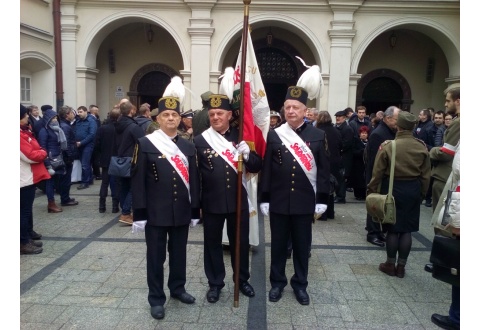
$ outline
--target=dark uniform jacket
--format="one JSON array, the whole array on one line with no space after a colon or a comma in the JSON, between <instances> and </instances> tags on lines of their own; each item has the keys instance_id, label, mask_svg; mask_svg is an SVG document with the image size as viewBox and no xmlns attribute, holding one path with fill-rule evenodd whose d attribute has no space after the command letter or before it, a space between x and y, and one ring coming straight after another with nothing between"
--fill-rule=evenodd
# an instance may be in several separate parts
<instances>
[{"instance_id":1,"label":"dark uniform jacket","mask_svg":"<svg viewBox=\"0 0 480 330\"><path fill-rule=\"evenodd\" d=\"M261 202L266 203L270 203L270 211L281 214L313 214L315 209L315 204L328 204L328 198L330 190L330 162L327 152L328 147L326 139L325 132L308 124L304 124L295 131L311 150L314 156L317 168L317 191L315 196L313 188L304 171L298 163L293 155L282 142L275 130L269 131L267 138L267 145L261 177Z\"/></svg>"},{"instance_id":2,"label":"dark uniform jacket","mask_svg":"<svg viewBox=\"0 0 480 330\"><path fill-rule=\"evenodd\" d=\"M215 152L202 135L194 136L194 141L197 152L197 157L199 169L201 176L201 206L203 212L218 214L235 213L237 202L237 174L229 164L219 155ZM252 151L250 153L248 161L243 161L247 172L256 173L260 171L262 166L262 161L260 156ZM237 128L230 127L223 137L230 141L235 145L239 144L238 138L239 132ZM242 186L242 210L248 209L247 190Z\"/></svg>"},{"instance_id":3,"label":"dark uniform jacket","mask_svg":"<svg viewBox=\"0 0 480 330\"><path fill-rule=\"evenodd\" d=\"M196 162L194 145L186 140L176 137L174 141L182 152L188 159L189 167L189 178L191 201L189 201L188 190L179 174L166 158L162 157L162 153L153 145L147 137L143 137L138 140L133 156L131 174L132 190L132 206L134 210L134 221L147 220L149 225L158 226L179 226L188 225L192 219L199 219L199 176Z\"/></svg>"},{"instance_id":4,"label":"dark uniform jacket","mask_svg":"<svg viewBox=\"0 0 480 330\"><path fill-rule=\"evenodd\" d=\"M392 130L381 120L375 129L369 137L369 140L365 148L366 156L366 168L365 175L367 184L370 182L371 178L376 155L381 144L382 143L387 140L391 140L395 139L396 131Z\"/></svg>"}]
</instances>

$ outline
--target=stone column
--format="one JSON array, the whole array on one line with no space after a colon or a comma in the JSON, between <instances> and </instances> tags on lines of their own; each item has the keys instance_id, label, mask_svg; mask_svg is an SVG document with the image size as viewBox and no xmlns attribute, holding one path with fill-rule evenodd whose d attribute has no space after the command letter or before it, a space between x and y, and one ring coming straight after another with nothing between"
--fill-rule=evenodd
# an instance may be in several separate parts
<instances>
[{"instance_id":1,"label":"stone column","mask_svg":"<svg viewBox=\"0 0 480 330\"><path fill-rule=\"evenodd\" d=\"M79 105L83 105L83 102L78 103L77 94L77 80L79 77L76 68L76 63L77 59L76 54L76 44L79 27L76 22L77 21L77 17L75 13L75 4L65 4L61 3L61 32L62 54L63 87L64 91L64 104L75 108Z\"/></svg>"},{"instance_id":2,"label":"stone column","mask_svg":"<svg viewBox=\"0 0 480 330\"><path fill-rule=\"evenodd\" d=\"M328 111L332 114L349 106L355 107L355 97L350 99L351 95L355 95L354 91L350 91L351 81L350 73L352 53L352 41L356 33L354 26L353 14L363 2L359 0L353 0L346 3L344 1L330 0L329 2L333 15L333 20L331 23L331 28L328 32L331 42L330 67L330 74L328 94ZM353 89L356 89L354 85Z\"/></svg>"},{"instance_id":3,"label":"stone column","mask_svg":"<svg viewBox=\"0 0 480 330\"><path fill-rule=\"evenodd\" d=\"M200 95L208 90L209 82L211 43L211 37L215 29L212 27L211 10L217 0L206 0L202 1L194 0L184 0L187 5L191 8L192 13L190 21L190 25L187 30L191 38L190 67L190 88L193 93L190 99L190 106L193 110L197 109L201 109L202 105Z\"/></svg>"}]
</instances>

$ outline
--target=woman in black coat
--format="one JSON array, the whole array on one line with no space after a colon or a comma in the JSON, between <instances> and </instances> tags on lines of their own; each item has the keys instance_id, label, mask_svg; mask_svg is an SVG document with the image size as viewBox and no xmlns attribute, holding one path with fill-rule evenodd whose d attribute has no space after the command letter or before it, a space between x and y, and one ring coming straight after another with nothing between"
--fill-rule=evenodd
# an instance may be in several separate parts
<instances>
[{"instance_id":1,"label":"woman in black coat","mask_svg":"<svg viewBox=\"0 0 480 330\"><path fill-rule=\"evenodd\" d=\"M365 147L368 141L369 132L369 128L366 126L361 126L359 129L359 137L355 136L354 140L353 153L353 159L351 180L352 186L354 190L354 195L357 200L361 201L365 200L366 196L365 166L364 157L364 153Z\"/></svg>"},{"instance_id":2,"label":"woman in black coat","mask_svg":"<svg viewBox=\"0 0 480 330\"><path fill-rule=\"evenodd\" d=\"M327 137L328 151L330 158L330 174L338 181L343 179L343 177L340 173L340 170L343 166L341 155L342 143L342 139L340 131L333 126L331 117L328 111L320 111L317 120L316 127L324 131ZM334 194L335 188L331 187L334 189L330 191L327 207L327 211L321 216L319 220L327 221L327 218L334 219Z\"/></svg>"}]
</instances>

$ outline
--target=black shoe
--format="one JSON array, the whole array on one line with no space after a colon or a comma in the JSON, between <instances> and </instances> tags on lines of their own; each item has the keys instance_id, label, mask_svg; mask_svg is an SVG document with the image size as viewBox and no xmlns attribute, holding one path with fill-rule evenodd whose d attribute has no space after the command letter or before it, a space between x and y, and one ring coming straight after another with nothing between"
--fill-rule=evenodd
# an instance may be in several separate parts
<instances>
[{"instance_id":1,"label":"black shoe","mask_svg":"<svg viewBox=\"0 0 480 330\"><path fill-rule=\"evenodd\" d=\"M426 200L425 205L427 207L432 207L432 202L431 201L427 202Z\"/></svg>"},{"instance_id":2,"label":"black shoe","mask_svg":"<svg viewBox=\"0 0 480 330\"><path fill-rule=\"evenodd\" d=\"M105 213L106 211L106 207L99 207L99 213Z\"/></svg>"},{"instance_id":3,"label":"black shoe","mask_svg":"<svg viewBox=\"0 0 480 330\"><path fill-rule=\"evenodd\" d=\"M378 238L376 237L367 237L367 241L372 244L380 247L384 247L385 246L385 242L384 242Z\"/></svg>"},{"instance_id":4,"label":"black shoe","mask_svg":"<svg viewBox=\"0 0 480 330\"><path fill-rule=\"evenodd\" d=\"M310 301L308 293L307 294L306 290L294 290L295 295L298 302L302 305L309 305Z\"/></svg>"},{"instance_id":5,"label":"black shoe","mask_svg":"<svg viewBox=\"0 0 480 330\"><path fill-rule=\"evenodd\" d=\"M350 192L354 192L354 189L352 188L346 188L346 191Z\"/></svg>"},{"instance_id":6,"label":"black shoe","mask_svg":"<svg viewBox=\"0 0 480 330\"><path fill-rule=\"evenodd\" d=\"M334 203L341 204L345 204L346 202L345 198L341 199L339 198L335 198L334 201Z\"/></svg>"},{"instance_id":7,"label":"black shoe","mask_svg":"<svg viewBox=\"0 0 480 330\"><path fill-rule=\"evenodd\" d=\"M151 316L156 319L163 319L165 315L164 308L163 306L152 306L151 309Z\"/></svg>"},{"instance_id":8,"label":"black shoe","mask_svg":"<svg viewBox=\"0 0 480 330\"><path fill-rule=\"evenodd\" d=\"M386 237L384 233L379 233L377 236L378 239L384 242L386 242Z\"/></svg>"},{"instance_id":9,"label":"black shoe","mask_svg":"<svg viewBox=\"0 0 480 330\"><path fill-rule=\"evenodd\" d=\"M80 190L88 188L90 186L87 184L80 184L77 188L77 190Z\"/></svg>"},{"instance_id":10,"label":"black shoe","mask_svg":"<svg viewBox=\"0 0 480 330\"><path fill-rule=\"evenodd\" d=\"M215 303L219 300L220 290L222 290L218 287L210 287L209 291L207 293L207 301L211 303Z\"/></svg>"},{"instance_id":11,"label":"black shoe","mask_svg":"<svg viewBox=\"0 0 480 330\"><path fill-rule=\"evenodd\" d=\"M102 177L101 176L97 176L96 175L95 180L102 180Z\"/></svg>"},{"instance_id":12,"label":"black shoe","mask_svg":"<svg viewBox=\"0 0 480 330\"><path fill-rule=\"evenodd\" d=\"M449 316L445 316L437 314L432 314L431 319L432 322L439 327L443 329L451 330L455 330L460 329L460 325L458 325L454 323L450 320Z\"/></svg>"},{"instance_id":13,"label":"black shoe","mask_svg":"<svg viewBox=\"0 0 480 330\"><path fill-rule=\"evenodd\" d=\"M117 206L115 207L114 205L112 208L112 213L118 213L119 211L119 207Z\"/></svg>"},{"instance_id":14,"label":"black shoe","mask_svg":"<svg viewBox=\"0 0 480 330\"><path fill-rule=\"evenodd\" d=\"M30 244L36 247L42 247L43 245L44 244L40 241L36 241L32 239L30 239L29 244Z\"/></svg>"},{"instance_id":15,"label":"black shoe","mask_svg":"<svg viewBox=\"0 0 480 330\"><path fill-rule=\"evenodd\" d=\"M433 271L433 264L429 263L427 264L425 264L424 269L427 272L432 273Z\"/></svg>"},{"instance_id":16,"label":"black shoe","mask_svg":"<svg viewBox=\"0 0 480 330\"><path fill-rule=\"evenodd\" d=\"M31 239L34 240L41 240L42 236L42 235L38 233L33 230L32 230L30 234Z\"/></svg>"},{"instance_id":17,"label":"black shoe","mask_svg":"<svg viewBox=\"0 0 480 330\"><path fill-rule=\"evenodd\" d=\"M327 216L324 212L324 214L317 219L320 221L327 221Z\"/></svg>"},{"instance_id":18,"label":"black shoe","mask_svg":"<svg viewBox=\"0 0 480 330\"><path fill-rule=\"evenodd\" d=\"M71 199L66 202L62 202L61 205L62 206L74 206L79 204L79 202L77 201L74 200L76 199Z\"/></svg>"},{"instance_id":19,"label":"black shoe","mask_svg":"<svg viewBox=\"0 0 480 330\"><path fill-rule=\"evenodd\" d=\"M355 199L358 201L365 201L366 198L364 197L356 197Z\"/></svg>"},{"instance_id":20,"label":"black shoe","mask_svg":"<svg viewBox=\"0 0 480 330\"><path fill-rule=\"evenodd\" d=\"M180 294L171 294L171 296L172 298L180 300L183 303L188 304L192 304L194 303L196 299L193 296L186 292L184 292Z\"/></svg>"},{"instance_id":21,"label":"black shoe","mask_svg":"<svg viewBox=\"0 0 480 330\"><path fill-rule=\"evenodd\" d=\"M278 287L272 287L270 291L269 292L269 301L274 302L276 302L280 300L282 296L282 289Z\"/></svg>"},{"instance_id":22,"label":"black shoe","mask_svg":"<svg viewBox=\"0 0 480 330\"><path fill-rule=\"evenodd\" d=\"M242 282L244 283L240 284L240 290L245 296L250 297L254 297L255 295L255 293L253 287L247 282Z\"/></svg>"}]
</instances>

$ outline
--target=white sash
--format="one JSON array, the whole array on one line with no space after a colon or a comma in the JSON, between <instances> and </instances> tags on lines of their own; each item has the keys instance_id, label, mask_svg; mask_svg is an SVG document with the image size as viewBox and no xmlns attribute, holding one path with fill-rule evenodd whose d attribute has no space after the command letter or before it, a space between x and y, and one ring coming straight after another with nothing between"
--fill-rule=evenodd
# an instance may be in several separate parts
<instances>
[{"instance_id":1,"label":"white sash","mask_svg":"<svg viewBox=\"0 0 480 330\"><path fill-rule=\"evenodd\" d=\"M301 166L312 186L316 195L316 189L317 176L317 168L313 154L310 149L300 137L293 130L288 124L284 124L274 130L287 148L293 155L297 161Z\"/></svg>"},{"instance_id":2,"label":"white sash","mask_svg":"<svg viewBox=\"0 0 480 330\"><path fill-rule=\"evenodd\" d=\"M190 196L189 173L189 166L188 159L181 151L175 143L160 129L159 129L146 136L155 147L164 155L169 162L176 170L179 174L188 191L189 200L191 200Z\"/></svg>"},{"instance_id":3,"label":"white sash","mask_svg":"<svg viewBox=\"0 0 480 330\"><path fill-rule=\"evenodd\" d=\"M233 170L238 174L238 156L239 154L237 150L230 141L227 140L220 134L211 127L209 129L205 130L202 134L206 141L219 155L223 159L228 163ZM248 196L247 181L246 182L245 170L242 173L242 184L247 191L247 195L249 207L249 212L254 210Z\"/></svg>"}]
</instances>

